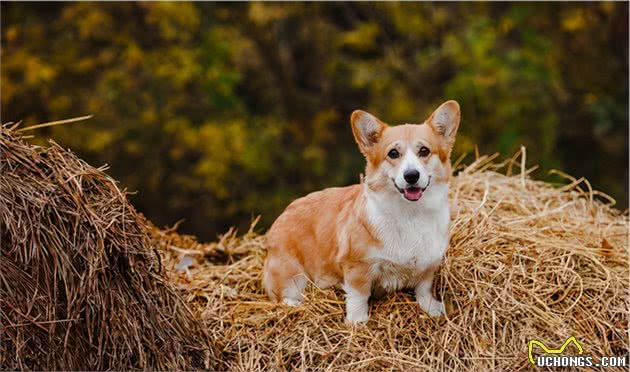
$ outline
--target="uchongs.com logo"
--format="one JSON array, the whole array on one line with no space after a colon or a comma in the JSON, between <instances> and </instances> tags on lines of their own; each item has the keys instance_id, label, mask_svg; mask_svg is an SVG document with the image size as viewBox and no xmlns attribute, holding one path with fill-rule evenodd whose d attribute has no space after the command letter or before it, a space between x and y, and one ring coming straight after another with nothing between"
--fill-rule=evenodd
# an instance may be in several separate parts
<instances>
[{"instance_id":1,"label":"uchongs.com logo","mask_svg":"<svg viewBox=\"0 0 630 372\"><path fill-rule=\"evenodd\" d=\"M528 355L530 363L535 366L542 367L625 367L629 366L628 357L612 356L608 356L602 357L600 361L596 362L592 356L583 355L584 349L581 343L572 335L557 349L553 349L549 348L539 340L530 340L528 343ZM567 347L572 344L577 348L578 356L562 355ZM538 346L544 352L540 355L534 357L534 346Z\"/></svg>"}]
</instances>

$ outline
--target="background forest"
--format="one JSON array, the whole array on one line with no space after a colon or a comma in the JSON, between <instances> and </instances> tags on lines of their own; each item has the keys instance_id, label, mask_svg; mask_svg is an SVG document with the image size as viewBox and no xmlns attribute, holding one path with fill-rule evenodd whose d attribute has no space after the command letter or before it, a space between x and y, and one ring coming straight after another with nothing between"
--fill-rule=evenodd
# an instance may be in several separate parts
<instances>
[{"instance_id":1,"label":"background forest","mask_svg":"<svg viewBox=\"0 0 630 372\"><path fill-rule=\"evenodd\" d=\"M24 125L93 114L89 121L36 130L36 142L52 138L94 165L110 164L109 173L135 194L131 198L136 207L161 227L185 219L179 229L210 240L231 226L247 227L253 216L262 214L262 227L267 227L292 199L317 189L357 183L365 163L355 146L349 126L349 114L359 107L392 124L423 121L438 104L448 99L458 99L462 108L462 122L453 158L468 154L464 162L472 161L475 151L511 156L523 143L527 148L528 164L540 164L536 178L554 180L546 172L554 168L588 178L594 187L615 197L621 210L628 206L628 3L355 3L14 3L2 2L1 122L24 120Z\"/></svg>"}]
</instances>

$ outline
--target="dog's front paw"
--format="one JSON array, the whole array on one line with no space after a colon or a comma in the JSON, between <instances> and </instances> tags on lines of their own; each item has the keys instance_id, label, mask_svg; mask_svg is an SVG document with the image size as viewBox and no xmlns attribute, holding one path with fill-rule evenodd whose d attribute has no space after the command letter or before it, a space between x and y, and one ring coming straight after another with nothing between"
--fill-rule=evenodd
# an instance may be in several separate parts
<instances>
[{"instance_id":1,"label":"dog's front paw","mask_svg":"<svg viewBox=\"0 0 630 372\"><path fill-rule=\"evenodd\" d=\"M283 299L283 303L291 307L295 307L300 306L302 302L301 300L287 297L286 297L284 298Z\"/></svg>"},{"instance_id":2,"label":"dog's front paw","mask_svg":"<svg viewBox=\"0 0 630 372\"><path fill-rule=\"evenodd\" d=\"M356 311L358 312L348 313L346 316L346 323L352 325L356 325L364 323L366 323L369 319L367 311L363 312L362 312Z\"/></svg>"},{"instance_id":3,"label":"dog's front paw","mask_svg":"<svg viewBox=\"0 0 630 372\"><path fill-rule=\"evenodd\" d=\"M446 315L446 311L445 306L443 302L433 298L423 301L419 301L420 307L431 317L437 317Z\"/></svg>"},{"instance_id":4,"label":"dog's front paw","mask_svg":"<svg viewBox=\"0 0 630 372\"><path fill-rule=\"evenodd\" d=\"M346 293L346 323L353 324L363 323L367 322L368 318L368 309L369 311L368 303L369 295L356 290L352 287L348 285L344 285L344 289Z\"/></svg>"}]
</instances>

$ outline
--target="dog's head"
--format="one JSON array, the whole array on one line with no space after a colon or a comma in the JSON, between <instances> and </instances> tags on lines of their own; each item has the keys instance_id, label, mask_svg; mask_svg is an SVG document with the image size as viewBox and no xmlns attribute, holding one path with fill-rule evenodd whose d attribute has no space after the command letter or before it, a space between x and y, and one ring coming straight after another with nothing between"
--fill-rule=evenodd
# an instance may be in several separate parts
<instances>
[{"instance_id":1,"label":"dog's head","mask_svg":"<svg viewBox=\"0 0 630 372\"><path fill-rule=\"evenodd\" d=\"M434 111L423 124L407 124L396 126L389 126L373 115L364 111L357 110L352 113L351 121L354 137L367 161L365 182L372 191L398 193L406 200L412 202L420 200L424 193L429 193L432 185L448 182L451 172L450 155L460 120L460 107L456 101L451 100L444 103Z\"/></svg>"}]
</instances>

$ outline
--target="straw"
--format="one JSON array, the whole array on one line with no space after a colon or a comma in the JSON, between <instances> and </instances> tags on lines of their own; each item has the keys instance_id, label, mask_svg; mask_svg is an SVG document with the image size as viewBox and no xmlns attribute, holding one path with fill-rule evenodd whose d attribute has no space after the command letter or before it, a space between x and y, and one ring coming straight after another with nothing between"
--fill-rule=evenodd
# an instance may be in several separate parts
<instances>
[{"instance_id":1,"label":"straw","mask_svg":"<svg viewBox=\"0 0 630 372\"><path fill-rule=\"evenodd\" d=\"M193 313L170 282L166 280L159 254L149 235L150 225L129 203L124 192L119 189L116 182L100 170L90 166L54 143L47 148L30 145L21 140L21 134L6 125L0 127L0 294L2 341L0 345L0 370L73 370L118 370L141 369L176 370L214 367L216 352L203 324Z\"/></svg>"},{"instance_id":2,"label":"straw","mask_svg":"<svg viewBox=\"0 0 630 372\"><path fill-rule=\"evenodd\" d=\"M529 368L527 343L534 338L556 349L574 335L590 356L625 355L628 351L628 215L610 207L609 197L601 199L582 181L562 190L530 178L530 170L525 169L524 151L501 165L493 162L494 157L482 156L452 179L450 195L452 213L451 240L446 259L436 279L435 292L447 305L448 317L430 319L417 305L411 292L396 293L371 303L369 323L357 328L344 323L344 295L340 289L318 289L311 285L306 292L304 304L296 308L270 303L261 287L261 271L266 249L265 238L251 230L240 237L232 230L215 243L200 244L194 238L156 231L156 237L167 254L166 264L171 268L187 254L194 263L183 271L171 270L172 280L188 293L187 300L198 309L214 338L223 340L222 369L239 371L294 370L350 371L361 370L523 370ZM510 177L500 173L508 168L521 168ZM569 346L564 355L576 354L577 350Z\"/></svg>"},{"instance_id":3,"label":"straw","mask_svg":"<svg viewBox=\"0 0 630 372\"><path fill-rule=\"evenodd\" d=\"M628 213L611 208L612 199L592 189L587 180L571 178L564 188L531 179L533 168L526 168L524 151L502 163L495 163L496 156L480 156L451 180L451 243L444 263L437 275L434 292L447 303L447 317L431 318L421 311L410 292L400 292L371 303L369 323L355 328L344 323L344 294L339 288L319 289L311 285L306 291L304 305L292 308L270 302L261 287L261 271L266 249L265 237L255 225L241 237L232 229L212 243L198 243L194 237L177 234L175 228L160 230L133 209L117 182L53 143L47 149L26 144L14 129L4 125L0 130L0 295L2 335L0 369L125 370L129 369L266 371L271 370L337 371L374 370L529 370L527 343L534 338L550 348L558 348L572 335L583 345L585 355L596 357L628 353ZM570 345L564 353L570 355L578 352Z\"/></svg>"}]
</instances>

